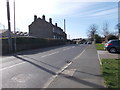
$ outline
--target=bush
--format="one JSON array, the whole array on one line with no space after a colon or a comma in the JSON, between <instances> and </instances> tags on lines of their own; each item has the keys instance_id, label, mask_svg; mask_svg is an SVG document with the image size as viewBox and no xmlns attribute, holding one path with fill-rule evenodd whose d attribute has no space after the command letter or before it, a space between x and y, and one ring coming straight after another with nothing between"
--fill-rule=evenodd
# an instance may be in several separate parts
<instances>
[{"instance_id":1,"label":"bush","mask_svg":"<svg viewBox=\"0 0 120 90\"><path fill-rule=\"evenodd\" d=\"M114 35L109 35L108 38L108 42L109 40L118 39L118 37Z\"/></svg>"},{"instance_id":2,"label":"bush","mask_svg":"<svg viewBox=\"0 0 120 90\"><path fill-rule=\"evenodd\" d=\"M52 46L61 45L65 44L66 41L64 40L50 39L37 38L29 37L17 37L16 40L17 51L27 50L39 48L47 47ZM8 39L2 39L2 54L10 53L8 51ZM12 46L14 49L14 38L12 38ZM14 52L14 51L15 50L11 51Z\"/></svg>"}]
</instances>

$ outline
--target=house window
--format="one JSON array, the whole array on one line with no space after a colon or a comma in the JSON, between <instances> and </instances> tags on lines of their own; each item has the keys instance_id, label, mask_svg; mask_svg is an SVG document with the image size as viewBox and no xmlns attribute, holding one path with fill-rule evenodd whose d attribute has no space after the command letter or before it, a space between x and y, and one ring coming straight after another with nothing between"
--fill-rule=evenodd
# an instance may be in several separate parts
<instances>
[{"instance_id":1,"label":"house window","mask_svg":"<svg viewBox=\"0 0 120 90\"><path fill-rule=\"evenodd\" d=\"M55 32L54 26L53 28L53 32Z\"/></svg>"},{"instance_id":2,"label":"house window","mask_svg":"<svg viewBox=\"0 0 120 90\"><path fill-rule=\"evenodd\" d=\"M56 39L56 36L54 34L53 38Z\"/></svg>"}]
</instances>

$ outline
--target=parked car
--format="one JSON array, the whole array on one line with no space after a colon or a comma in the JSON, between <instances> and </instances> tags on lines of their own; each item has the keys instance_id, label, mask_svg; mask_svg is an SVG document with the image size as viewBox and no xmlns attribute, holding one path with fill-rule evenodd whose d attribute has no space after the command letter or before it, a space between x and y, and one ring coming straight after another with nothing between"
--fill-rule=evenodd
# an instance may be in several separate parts
<instances>
[{"instance_id":1,"label":"parked car","mask_svg":"<svg viewBox=\"0 0 120 90\"><path fill-rule=\"evenodd\" d=\"M109 40L111 41L107 41L109 42L104 45L104 49L110 52L111 53L113 53L120 52L120 40Z\"/></svg>"},{"instance_id":2,"label":"parked car","mask_svg":"<svg viewBox=\"0 0 120 90\"><path fill-rule=\"evenodd\" d=\"M90 41L88 41L87 44L92 44L92 42Z\"/></svg>"}]
</instances>

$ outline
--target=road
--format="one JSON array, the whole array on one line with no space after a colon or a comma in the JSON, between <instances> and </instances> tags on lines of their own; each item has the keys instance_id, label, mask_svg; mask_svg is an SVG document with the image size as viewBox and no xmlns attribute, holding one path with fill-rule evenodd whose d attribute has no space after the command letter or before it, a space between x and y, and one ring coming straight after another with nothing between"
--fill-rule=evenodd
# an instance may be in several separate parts
<instances>
[{"instance_id":1,"label":"road","mask_svg":"<svg viewBox=\"0 0 120 90\"><path fill-rule=\"evenodd\" d=\"M77 45L73 44L75 45L68 45L57 47L52 48L48 48L33 50L24 52L20 54L15 54L11 56L6 56L2 58L2 62L0 64L3 66L0 68L0 72L2 76L2 80L0 80L2 84L2 88L41 88L46 87L50 84L49 83L53 81L53 76L57 77L57 75L67 68L72 62L74 60L84 52L84 50L90 45ZM52 76L52 80L51 78Z\"/></svg>"}]
</instances>

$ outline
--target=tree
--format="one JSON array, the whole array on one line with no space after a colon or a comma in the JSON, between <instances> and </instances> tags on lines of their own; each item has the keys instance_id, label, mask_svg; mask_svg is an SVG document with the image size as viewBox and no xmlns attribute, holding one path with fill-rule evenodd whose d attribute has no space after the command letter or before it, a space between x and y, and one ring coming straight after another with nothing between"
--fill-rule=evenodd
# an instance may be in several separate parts
<instances>
[{"instance_id":1,"label":"tree","mask_svg":"<svg viewBox=\"0 0 120 90\"><path fill-rule=\"evenodd\" d=\"M92 41L96 42L95 41L95 34L96 34L98 29L98 25L94 24L93 24L91 25L90 26L88 32L88 36L91 40Z\"/></svg>"},{"instance_id":2,"label":"tree","mask_svg":"<svg viewBox=\"0 0 120 90\"><path fill-rule=\"evenodd\" d=\"M100 36L97 34L95 34L96 43L102 43L102 39L101 36Z\"/></svg>"},{"instance_id":3,"label":"tree","mask_svg":"<svg viewBox=\"0 0 120 90\"><path fill-rule=\"evenodd\" d=\"M108 37L108 42L109 40L118 39L118 37L112 34L111 33Z\"/></svg>"},{"instance_id":4,"label":"tree","mask_svg":"<svg viewBox=\"0 0 120 90\"><path fill-rule=\"evenodd\" d=\"M106 21L103 25L103 29L102 27L104 37L106 42L108 41L108 35L110 34L109 29L109 25Z\"/></svg>"}]
</instances>

